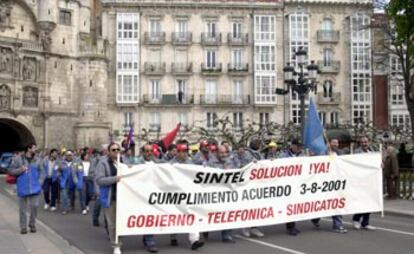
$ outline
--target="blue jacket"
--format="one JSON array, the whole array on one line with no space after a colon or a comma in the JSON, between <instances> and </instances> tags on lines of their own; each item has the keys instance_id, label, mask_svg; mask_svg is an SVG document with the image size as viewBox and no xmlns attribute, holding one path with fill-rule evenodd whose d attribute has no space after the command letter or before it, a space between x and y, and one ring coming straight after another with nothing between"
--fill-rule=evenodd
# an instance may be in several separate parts
<instances>
[{"instance_id":1,"label":"blue jacket","mask_svg":"<svg viewBox=\"0 0 414 254\"><path fill-rule=\"evenodd\" d=\"M17 157L13 160L12 165L8 173L17 177L16 183L17 187L17 193L19 197L23 197L31 195L38 195L41 191L41 184L39 183L43 181L43 174L42 165L41 161L37 158L32 158L34 159L30 160L23 155ZM26 166L28 168L27 172L22 169L22 166Z\"/></svg>"},{"instance_id":2,"label":"blue jacket","mask_svg":"<svg viewBox=\"0 0 414 254\"><path fill-rule=\"evenodd\" d=\"M77 163L72 161L72 164L67 161L63 161L61 165L61 169L60 186L63 190L63 188L72 189L76 189L81 190L83 186L83 168L81 163Z\"/></svg>"}]
</instances>

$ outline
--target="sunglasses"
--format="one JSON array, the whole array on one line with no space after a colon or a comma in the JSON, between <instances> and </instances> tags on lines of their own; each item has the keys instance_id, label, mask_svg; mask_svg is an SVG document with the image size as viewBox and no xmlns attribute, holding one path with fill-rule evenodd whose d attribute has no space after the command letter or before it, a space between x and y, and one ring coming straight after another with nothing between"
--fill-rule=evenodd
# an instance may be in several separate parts
<instances>
[{"instance_id":1,"label":"sunglasses","mask_svg":"<svg viewBox=\"0 0 414 254\"><path fill-rule=\"evenodd\" d=\"M116 149L111 149L112 152L119 152L121 150L118 148Z\"/></svg>"}]
</instances>

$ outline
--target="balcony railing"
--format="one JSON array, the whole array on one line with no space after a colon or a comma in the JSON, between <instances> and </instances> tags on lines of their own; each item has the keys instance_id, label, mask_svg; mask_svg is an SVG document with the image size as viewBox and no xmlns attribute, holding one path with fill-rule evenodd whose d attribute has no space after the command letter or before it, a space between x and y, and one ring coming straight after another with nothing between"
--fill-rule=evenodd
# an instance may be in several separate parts
<instances>
[{"instance_id":1,"label":"balcony railing","mask_svg":"<svg viewBox=\"0 0 414 254\"><path fill-rule=\"evenodd\" d=\"M178 93L176 94L164 94L156 96L149 94L147 94L143 96L143 100L144 104L157 105L175 105L173 106L182 105L190 105L194 103L194 95L181 95L181 97Z\"/></svg>"},{"instance_id":2,"label":"balcony railing","mask_svg":"<svg viewBox=\"0 0 414 254\"><path fill-rule=\"evenodd\" d=\"M231 75L247 75L249 71L249 65L246 63L229 63L227 67L228 69L228 73Z\"/></svg>"},{"instance_id":3,"label":"balcony railing","mask_svg":"<svg viewBox=\"0 0 414 254\"><path fill-rule=\"evenodd\" d=\"M248 38L248 34L244 33L239 34L235 35L232 33L228 33L227 37L227 41L229 45L234 46L244 46L248 45L249 40Z\"/></svg>"},{"instance_id":4,"label":"balcony railing","mask_svg":"<svg viewBox=\"0 0 414 254\"><path fill-rule=\"evenodd\" d=\"M340 69L340 61L318 61L319 70L323 73L338 73Z\"/></svg>"},{"instance_id":5,"label":"balcony railing","mask_svg":"<svg viewBox=\"0 0 414 254\"><path fill-rule=\"evenodd\" d=\"M317 33L317 38L318 42L338 42L339 40L339 31L335 30L318 30Z\"/></svg>"},{"instance_id":6,"label":"balcony railing","mask_svg":"<svg viewBox=\"0 0 414 254\"><path fill-rule=\"evenodd\" d=\"M149 127L149 131L152 132L160 132L161 128L161 124L150 124Z\"/></svg>"},{"instance_id":7,"label":"balcony railing","mask_svg":"<svg viewBox=\"0 0 414 254\"><path fill-rule=\"evenodd\" d=\"M203 45L207 45L212 46L216 45L216 46L221 44L222 38L221 33L213 33L215 34L209 33L202 33L201 36L201 44Z\"/></svg>"},{"instance_id":8,"label":"balcony railing","mask_svg":"<svg viewBox=\"0 0 414 254\"><path fill-rule=\"evenodd\" d=\"M324 94L319 93L318 96L318 104L321 105L333 105L340 104L341 100L341 93L339 92L335 92L337 93L332 93L332 95L330 96L326 96L325 98Z\"/></svg>"},{"instance_id":9,"label":"balcony railing","mask_svg":"<svg viewBox=\"0 0 414 254\"><path fill-rule=\"evenodd\" d=\"M193 63L172 63L171 66L171 72L176 75L191 75L193 71L192 64Z\"/></svg>"},{"instance_id":10,"label":"balcony railing","mask_svg":"<svg viewBox=\"0 0 414 254\"><path fill-rule=\"evenodd\" d=\"M192 42L192 33L190 32L174 32L171 34L172 40L173 45L190 45Z\"/></svg>"},{"instance_id":11,"label":"balcony railing","mask_svg":"<svg viewBox=\"0 0 414 254\"><path fill-rule=\"evenodd\" d=\"M200 95L200 104L203 105L249 105L250 103L250 95L220 95L212 94L208 95Z\"/></svg>"},{"instance_id":12,"label":"balcony railing","mask_svg":"<svg viewBox=\"0 0 414 254\"><path fill-rule=\"evenodd\" d=\"M165 74L166 70L166 66L165 62L158 63L154 62L145 62L144 66L144 70L145 74L150 75L161 75Z\"/></svg>"},{"instance_id":13,"label":"balcony railing","mask_svg":"<svg viewBox=\"0 0 414 254\"><path fill-rule=\"evenodd\" d=\"M201 70L204 75L220 75L222 72L222 64L220 63L216 64L213 66L207 66L208 65L204 64L205 63L201 64Z\"/></svg>"},{"instance_id":14,"label":"balcony railing","mask_svg":"<svg viewBox=\"0 0 414 254\"><path fill-rule=\"evenodd\" d=\"M148 45L161 45L165 44L165 32L145 32L144 35L144 43Z\"/></svg>"}]
</instances>

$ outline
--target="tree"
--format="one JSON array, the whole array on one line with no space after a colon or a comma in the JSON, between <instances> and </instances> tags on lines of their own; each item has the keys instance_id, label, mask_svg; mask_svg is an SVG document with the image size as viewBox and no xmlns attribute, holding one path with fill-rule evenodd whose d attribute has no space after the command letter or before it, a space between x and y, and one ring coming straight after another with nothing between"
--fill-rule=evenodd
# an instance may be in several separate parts
<instances>
[{"instance_id":1,"label":"tree","mask_svg":"<svg viewBox=\"0 0 414 254\"><path fill-rule=\"evenodd\" d=\"M374 0L374 7L384 10L387 17L387 22L382 27L386 37L385 46L389 53L397 57L398 60L401 65L401 81L405 94L405 98L411 121L411 138L414 143L414 1L402 0L392 0L388 1L380 0Z\"/></svg>"}]
</instances>

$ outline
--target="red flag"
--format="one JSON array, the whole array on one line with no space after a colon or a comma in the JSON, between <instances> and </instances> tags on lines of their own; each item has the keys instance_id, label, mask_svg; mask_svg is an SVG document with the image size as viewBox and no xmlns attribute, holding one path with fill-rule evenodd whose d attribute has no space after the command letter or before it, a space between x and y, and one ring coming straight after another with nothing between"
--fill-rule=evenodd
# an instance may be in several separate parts
<instances>
[{"instance_id":1,"label":"red flag","mask_svg":"<svg viewBox=\"0 0 414 254\"><path fill-rule=\"evenodd\" d=\"M176 127L163 138L162 139L163 144L166 150L167 148L168 150L169 145L172 144L181 126L181 123L178 123Z\"/></svg>"}]
</instances>

